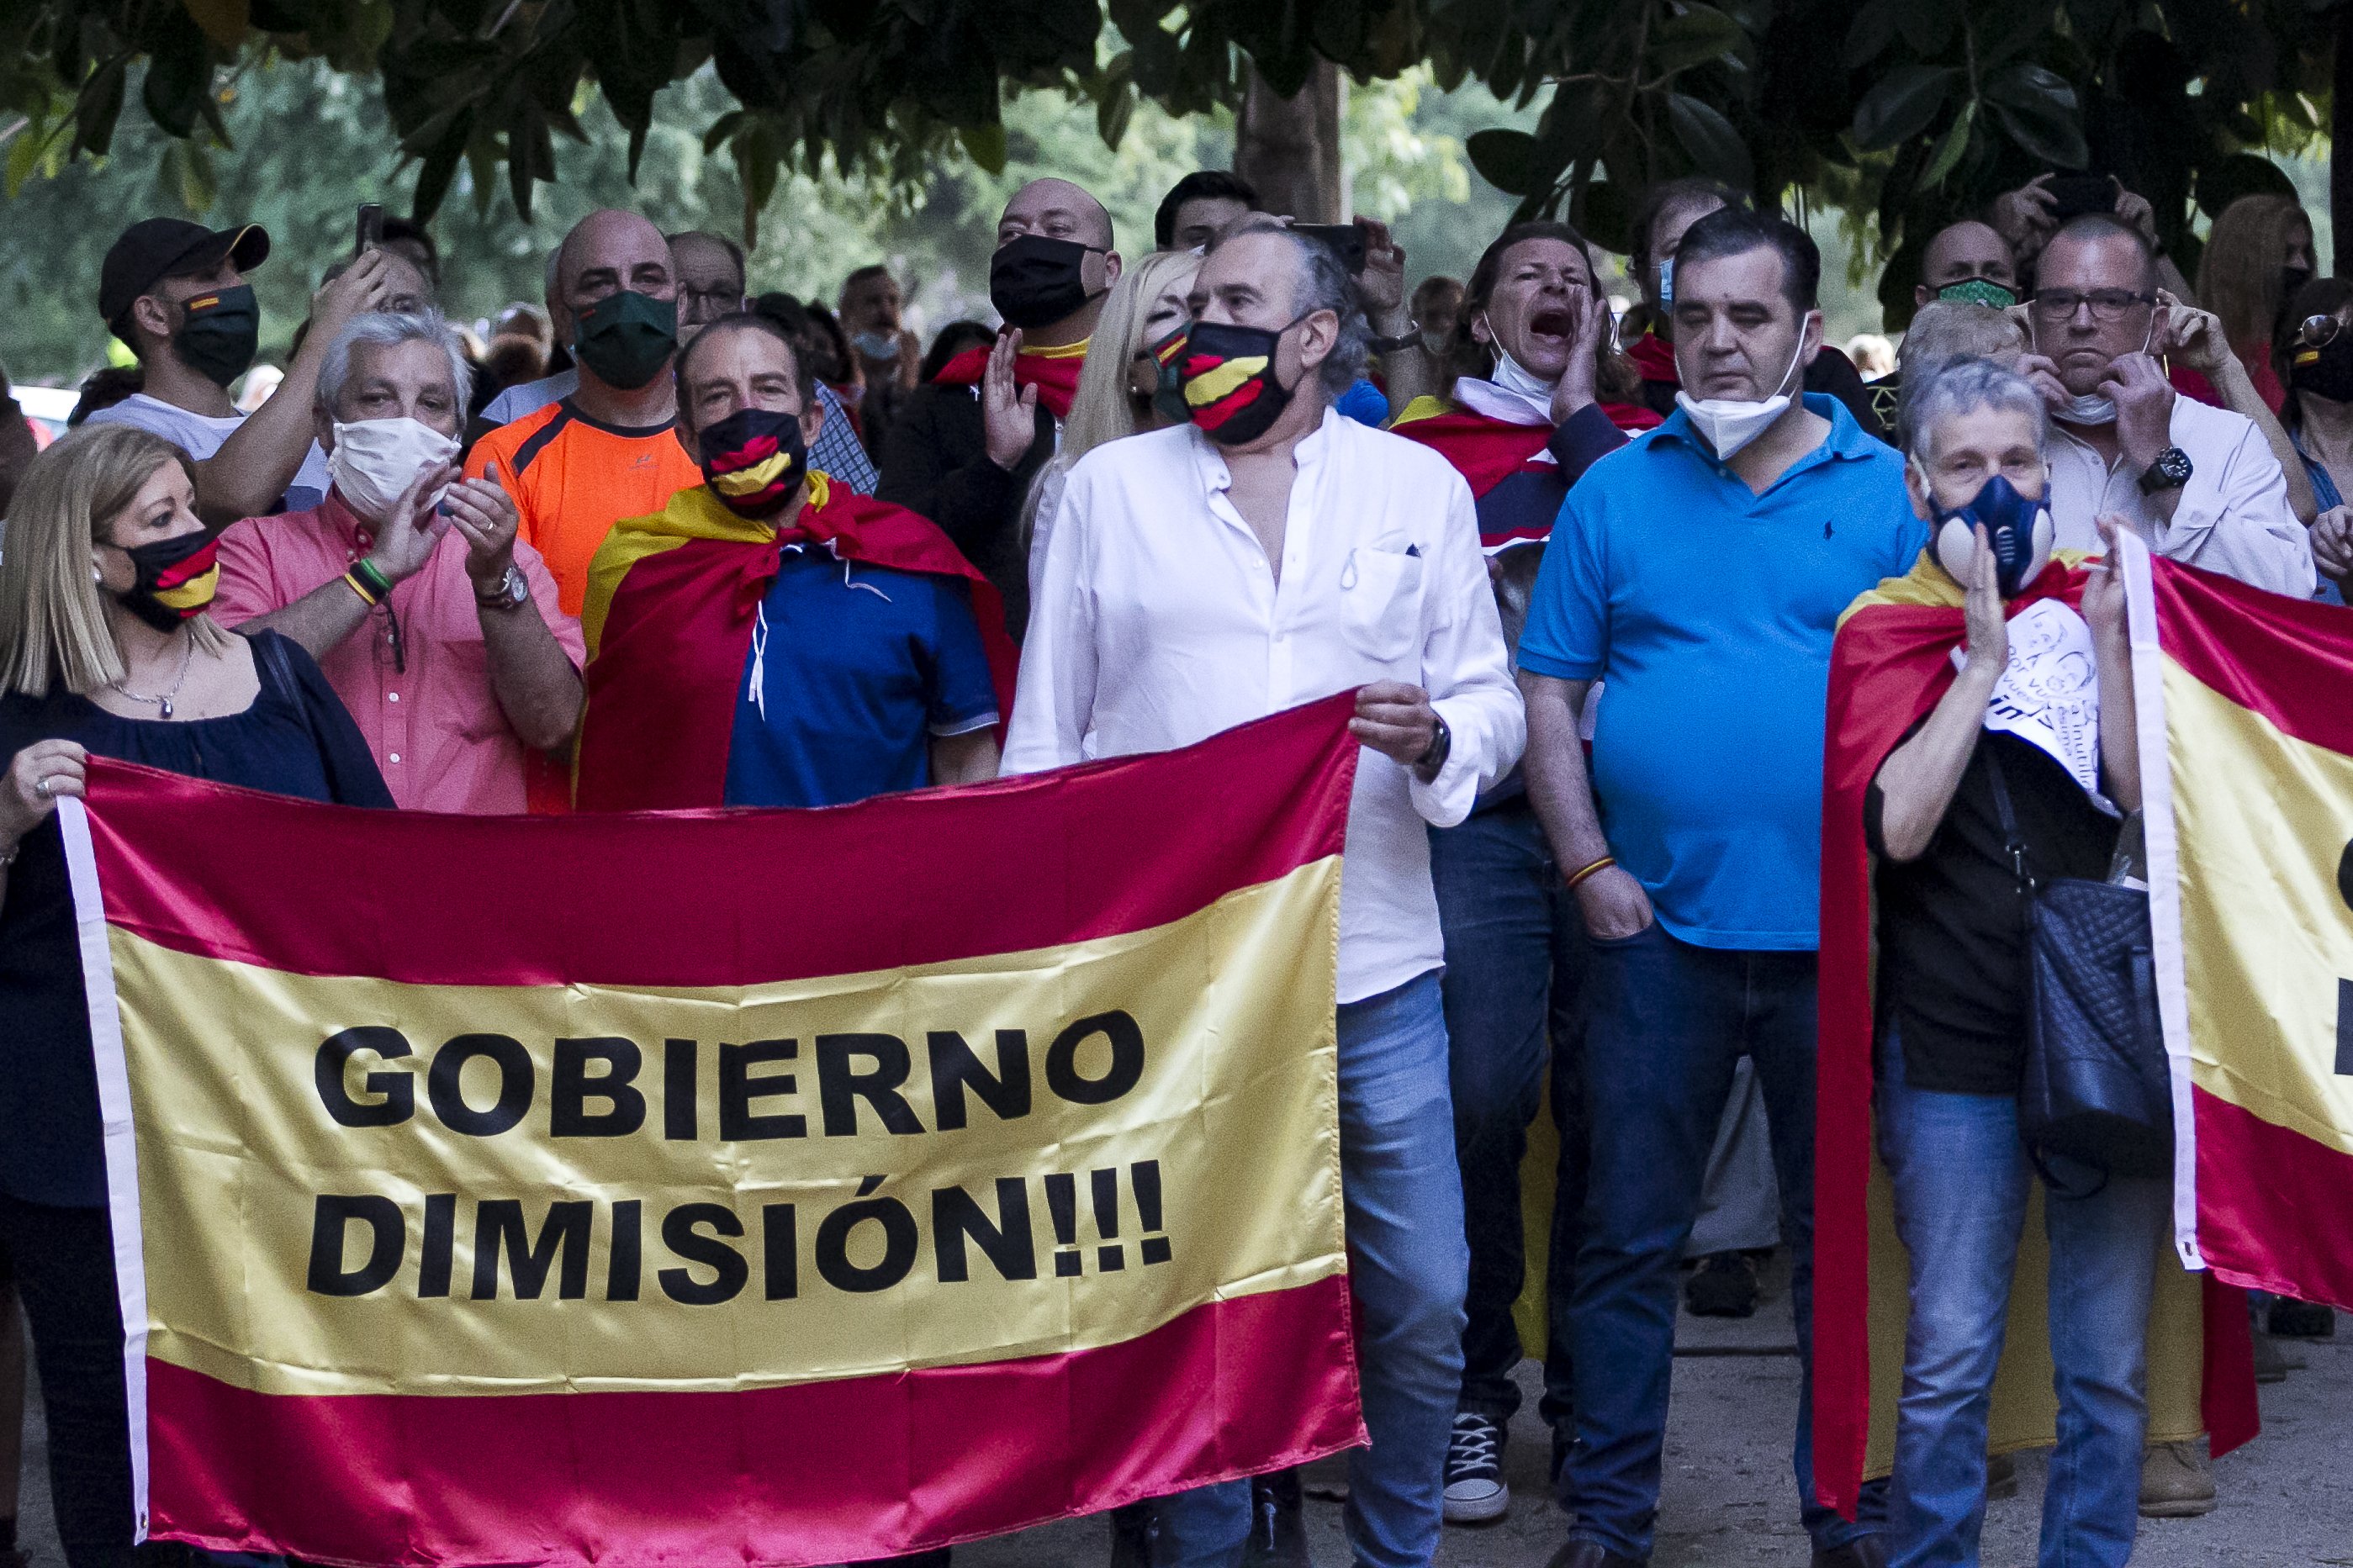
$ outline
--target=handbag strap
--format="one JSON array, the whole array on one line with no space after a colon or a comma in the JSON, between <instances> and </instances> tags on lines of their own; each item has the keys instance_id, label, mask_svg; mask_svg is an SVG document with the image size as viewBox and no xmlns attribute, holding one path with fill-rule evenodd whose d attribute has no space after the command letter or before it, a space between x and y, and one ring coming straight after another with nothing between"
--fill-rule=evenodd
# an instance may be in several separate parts
<instances>
[{"instance_id":1,"label":"handbag strap","mask_svg":"<svg viewBox=\"0 0 2353 1568\"><path fill-rule=\"evenodd\" d=\"M1985 749L1989 783L2012 871L2023 899L2031 902L2037 890L2037 883L2027 867L2027 852L2014 812L1998 745L1991 732L1981 732L1980 743Z\"/></svg>"}]
</instances>

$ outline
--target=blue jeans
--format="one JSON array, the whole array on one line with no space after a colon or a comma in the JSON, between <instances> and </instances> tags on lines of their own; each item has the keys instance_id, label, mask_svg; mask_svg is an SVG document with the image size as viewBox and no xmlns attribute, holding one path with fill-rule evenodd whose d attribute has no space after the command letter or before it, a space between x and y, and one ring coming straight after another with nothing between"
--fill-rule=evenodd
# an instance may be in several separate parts
<instances>
[{"instance_id":1,"label":"blue jeans","mask_svg":"<svg viewBox=\"0 0 2353 1568\"><path fill-rule=\"evenodd\" d=\"M1482 808L1456 827L1430 830L1431 867L1446 948L1442 982L1457 1158L1461 1182L1470 1262L1460 1406L1507 1423L1522 1401L1513 1373L1524 1352L1512 1310L1523 1289L1525 1268L1521 1171L1528 1133L1549 1075L1551 1110L1560 1136L1546 1283L1550 1310L1541 1413L1565 1447L1574 1392L1567 1323L1585 1187L1584 1110L1576 1044L1586 942L1575 898L1565 887L1535 814L1524 795Z\"/></svg>"},{"instance_id":2,"label":"blue jeans","mask_svg":"<svg viewBox=\"0 0 2353 1568\"><path fill-rule=\"evenodd\" d=\"M1577 1442L1560 1478L1561 1503L1577 1517L1571 1535L1641 1561L1651 1549L1672 1371L1679 1263L1700 1205L1704 1174L1741 1055L1750 1056L1764 1091L1786 1239L1796 1253L1791 1289L1801 1375L1793 1458L1803 1523L1819 1550L1877 1531L1868 1497L1861 1523L1850 1523L1814 1499L1810 1449L1810 1314L1817 964L1814 952L1712 950L1686 944L1655 925L1628 940L1591 943L1584 1073L1591 1150L1588 1193L1572 1312Z\"/></svg>"},{"instance_id":3,"label":"blue jeans","mask_svg":"<svg viewBox=\"0 0 2353 1568\"><path fill-rule=\"evenodd\" d=\"M1916 1090L1904 1083L1901 1046L1892 1037L1883 1051L1876 1099L1878 1148L1893 1180L1896 1227L1912 1257L1910 1310L1887 1529L1891 1563L1900 1568L1975 1568L1984 1513L1989 1412L2032 1172L2019 1135L2014 1098ZM2146 1332L2155 1277L2171 1201L2171 1184L2164 1178L2111 1178L2088 1197L2063 1197L2045 1187L2045 1217L2049 1246L2049 1330L2060 1418L2042 1508L2040 1568L2123 1568L2133 1549L2144 1443ZM2072 1165L2057 1173L2072 1191L2090 1187L2097 1175Z\"/></svg>"},{"instance_id":4,"label":"blue jeans","mask_svg":"<svg viewBox=\"0 0 2353 1568\"><path fill-rule=\"evenodd\" d=\"M1437 1549L1441 1525L1443 1463L1461 1376L1462 1302L1468 1261L1448 1099L1446 1036L1438 974L1432 971L1390 991L1338 1007L1338 1060L1342 1171L1363 1412L1372 1446L1351 1452L1345 1524L1356 1563L1371 1568L1426 1568ZM1250 1483L1242 1479L1199 1488L1158 1500L1154 1563L1175 1568L1233 1568L1240 1563L1250 1523Z\"/></svg>"}]
</instances>

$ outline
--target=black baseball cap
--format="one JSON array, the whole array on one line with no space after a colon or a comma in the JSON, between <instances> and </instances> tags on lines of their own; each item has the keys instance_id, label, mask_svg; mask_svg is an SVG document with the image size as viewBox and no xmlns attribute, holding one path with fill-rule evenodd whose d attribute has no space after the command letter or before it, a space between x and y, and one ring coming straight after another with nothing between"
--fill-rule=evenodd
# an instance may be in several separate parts
<instances>
[{"instance_id":1,"label":"black baseball cap","mask_svg":"<svg viewBox=\"0 0 2353 1568\"><path fill-rule=\"evenodd\" d=\"M250 271L266 260L271 245L266 230L252 224L216 231L185 220L157 217L131 225L110 249L103 261L98 303L101 319L111 327L134 301L164 278L212 270L223 258L232 259L239 272Z\"/></svg>"}]
</instances>

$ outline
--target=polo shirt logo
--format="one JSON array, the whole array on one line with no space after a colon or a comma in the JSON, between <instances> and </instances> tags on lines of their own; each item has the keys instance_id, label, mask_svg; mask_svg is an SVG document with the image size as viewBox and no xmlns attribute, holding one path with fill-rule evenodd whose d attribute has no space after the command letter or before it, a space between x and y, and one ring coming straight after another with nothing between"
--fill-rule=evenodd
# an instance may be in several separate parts
<instances>
[{"instance_id":1,"label":"polo shirt logo","mask_svg":"<svg viewBox=\"0 0 2353 1568\"><path fill-rule=\"evenodd\" d=\"M1832 521L1826 519L1824 526L1822 537L1827 540L1833 537L1834 530Z\"/></svg>"}]
</instances>

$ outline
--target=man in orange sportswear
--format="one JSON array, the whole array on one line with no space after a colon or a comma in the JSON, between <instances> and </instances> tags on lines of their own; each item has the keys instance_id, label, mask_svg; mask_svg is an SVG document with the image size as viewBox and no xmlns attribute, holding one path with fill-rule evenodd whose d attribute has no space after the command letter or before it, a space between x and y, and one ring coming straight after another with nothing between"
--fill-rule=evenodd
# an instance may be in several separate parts
<instances>
[{"instance_id":1,"label":"man in orange sportswear","mask_svg":"<svg viewBox=\"0 0 2353 1568\"><path fill-rule=\"evenodd\" d=\"M655 225L634 214L605 209L585 217L565 238L556 264L556 287L571 325L571 348L579 366L579 385L572 395L483 435L468 457L466 473L480 478L492 462L521 514L520 536L540 553L557 584L562 611L577 617L585 596L589 563L617 520L660 512L676 491L702 483L700 468L675 434L676 282L669 246Z\"/></svg>"}]
</instances>

